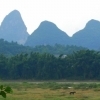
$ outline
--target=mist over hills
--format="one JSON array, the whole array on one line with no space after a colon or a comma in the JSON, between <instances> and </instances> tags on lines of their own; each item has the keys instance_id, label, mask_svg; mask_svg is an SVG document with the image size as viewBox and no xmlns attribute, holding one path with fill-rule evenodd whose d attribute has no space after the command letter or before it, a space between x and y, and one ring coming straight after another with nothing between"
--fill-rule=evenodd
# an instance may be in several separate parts
<instances>
[{"instance_id":1,"label":"mist over hills","mask_svg":"<svg viewBox=\"0 0 100 100\"><path fill-rule=\"evenodd\" d=\"M100 49L100 21L95 20L93 19L87 22L85 28L84 28L73 34L73 36L71 37L68 36L67 33L64 32L57 27L54 23L49 21L45 21L41 22L38 28L30 35L29 35L27 31L27 27L25 25L23 20L22 19L20 12L16 10L15 10L11 12L4 18L4 19L1 24L0 29L0 39L2 38L7 41L10 42L12 41L17 42L26 46L29 46L34 47L38 45L53 45L57 44L66 45L71 45L82 46L90 49L94 49L96 50Z\"/></svg>"},{"instance_id":2,"label":"mist over hills","mask_svg":"<svg viewBox=\"0 0 100 100\"><path fill-rule=\"evenodd\" d=\"M3 39L8 41L11 42L11 41L18 42L20 44L24 44L29 34L28 35L27 29L25 25L23 20L22 20L20 12L16 10L15 10L11 12L7 15L5 17L1 24L0 29L0 38L4 38Z\"/></svg>"},{"instance_id":3,"label":"mist over hills","mask_svg":"<svg viewBox=\"0 0 100 100\"><path fill-rule=\"evenodd\" d=\"M86 24L85 28L73 34L72 39L73 43L72 44L74 45L86 47L90 49L99 49L100 47L100 22L96 20L93 19L91 20Z\"/></svg>"},{"instance_id":4,"label":"mist over hills","mask_svg":"<svg viewBox=\"0 0 100 100\"><path fill-rule=\"evenodd\" d=\"M96 20L92 19L93 20L88 21L84 29L77 31L79 32L74 33L72 37L70 37L64 32L57 28L57 26L53 23L47 21L43 21L39 26L28 38L25 44L26 45L31 46L35 47L33 46L40 45L47 45L47 44L51 45L58 44L69 45L73 45L85 47L91 49L98 50L100 47L100 22Z\"/></svg>"},{"instance_id":5,"label":"mist over hills","mask_svg":"<svg viewBox=\"0 0 100 100\"><path fill-rule=\"evenodd\" d=\"M52 45L59 44L66 45L66 43L70 44L70 37L64 32L57 27L54 23L48 21L45 21L41 22L39 26L28 38L25 44L26 45L30 46L43 45Z\"/></svg>"}]
</instances>

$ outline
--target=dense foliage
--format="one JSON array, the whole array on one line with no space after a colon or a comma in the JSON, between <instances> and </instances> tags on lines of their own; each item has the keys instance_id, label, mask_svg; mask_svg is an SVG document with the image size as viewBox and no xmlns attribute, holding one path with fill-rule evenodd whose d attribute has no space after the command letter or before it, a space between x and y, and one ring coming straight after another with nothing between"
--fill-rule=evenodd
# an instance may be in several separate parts
<instances>
[{"instance_id":1,"label":"dense foliage","mask_svg":"<svg viewBox=\"0 0 100 100\"><path fill-rule=\"evenodd\" d=\"M81 50L84 50L82 49L86 50L86 48L80 46L78 47L79 46L69 45L65 45L55 44L54 46L46 45L42 45L34 47L33 51L35 52L44 53L48 53L56 55L63 54L72 54L74 50L74 52Z\"/></svg>"},{"instance_id":2,"label":"dense foliage","mask_svg":"<svg viewBox=\"0 0 100 100\"><path fill-rule=\"evenodd\" d=\"M86 49L86 48L74 46L71 46L67 45L67 46L56 44L55 46L45 45L37 46L33 48L28 46L25 46L17 44L17 42L12 42L14 41L10 42L4 41L4 39L0 39L0 54L2 54L6 56L13 56L17 54L26 53L35 52L44 53L48 53L56 55L63 54L70 54L74 52L72 51L78 51L79 50Z\"/></svg>"},{"instance_id":3,"label":"dense foliage","mask_svg":"<svg viewBox=\"0 0 100 100\"><path fill-rule=\"evenodd\" d=\"M42 54L38 53L35 53L31 52L30 55L26 53L27 54L21 54L13 56L8 58L3 55L0 55L0 79L38 79L42 80L67 79L78 79L82 80L91 79L100 79L100 52L95 51L91 50L81 50L79 51L72 53L74 54L66 55L66 56L61 54L59 57L55 57L54 55L46 53Z\"/></svg>"},{"instance_id":4,"label":"dense foliage","mask_svg":"<svg viewBox=\"0 0 100 100\"><path fill-rule=\"evenodd\" d=\"M6 98L6 94L9 93L13 92L12 91L11 87L7 86L5 87L2 85L0 85L0 95L5 98Z\"/></svg>"},{"instance_id":5,"label":"dense foliage","mask_svg":"<svg viewBox=\"0 0 100 100\"><path fill-rule=\"evenodd\" d=\"M24 53L32 51L32 48L26 46L20 45L16 42L12 42L14 41L10 42L3 40L5 39L0 39L0 54L2 54L6 56L12 56L17 54Z\"/></svg>"}]
</instances>

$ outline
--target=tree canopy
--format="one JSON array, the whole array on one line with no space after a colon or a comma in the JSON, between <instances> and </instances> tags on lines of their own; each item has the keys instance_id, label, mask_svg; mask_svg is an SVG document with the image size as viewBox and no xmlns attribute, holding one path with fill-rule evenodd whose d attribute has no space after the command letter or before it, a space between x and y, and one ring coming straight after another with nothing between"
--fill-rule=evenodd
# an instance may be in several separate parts
<instances>
[{"instance_id":1,"label":"tree canopy","mask_svg":"<svg viewBox=\"0 0 100 100\"><path fill-rule=\"evenodd\" d=\"M47 53L43 53L43 54L36 52L32 52L29 54L25 53L21 53L21 54L9 57L3 56L5 55L0 55L0 79L9 79L13 80L18 79L27 79L44 80L51 80L66 79L83 80L91 79L95 80L99 80L100 78L100 52L95 51L91 50L81 50L79 51L73 52L73 54L66 55L66 56L62 54L57 57L55 55Z\"/></svg>"}]
</instances>

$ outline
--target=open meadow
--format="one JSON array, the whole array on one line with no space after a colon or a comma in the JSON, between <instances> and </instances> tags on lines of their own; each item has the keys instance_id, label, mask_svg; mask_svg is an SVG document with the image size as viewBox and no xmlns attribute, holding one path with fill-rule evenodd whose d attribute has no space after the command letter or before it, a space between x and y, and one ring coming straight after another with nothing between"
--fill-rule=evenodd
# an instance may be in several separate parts
<instances>
[{"instance_id":1,"label":"open meadow","mask_svg":"<svg viewBox=\"0 0 100 100\"><path fill-rule=\"evenodd\" d=\"M32 82L1 82L0 84L3 84L5 86L10 86L12 88L13 92L14 93L8 94L7 93L7 97L6 99L1 96L0 95L0 100L100 100L100 83L81 83L83 82L79 83L80 82L76 83L71 82L69 83L65 83L49 82L34 82L36 83ZM70 94L70 92L77 92L74 94Z\"/></svg>"}]
</instances>

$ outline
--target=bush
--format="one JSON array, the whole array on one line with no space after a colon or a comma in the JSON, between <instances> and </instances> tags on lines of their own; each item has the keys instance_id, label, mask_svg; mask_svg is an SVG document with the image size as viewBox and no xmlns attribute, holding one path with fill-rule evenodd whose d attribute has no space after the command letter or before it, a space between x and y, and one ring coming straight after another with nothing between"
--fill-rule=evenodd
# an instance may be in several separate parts
<instances>
[{"instance_id":1,"label":"bush","mask_svg":"<svg viewBox=\"0 0 100 100\"><path fill-rule=\"evenodd\" d=\"M5 98L6 98L6 94L9 93L13 92L12 91L11 87L6 86L8 87L4 87L2 84L0 87L0 95Z\"/></svg>"}]
</instances>

